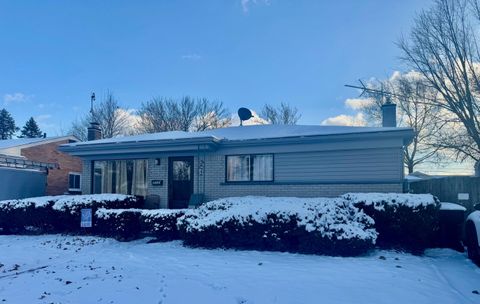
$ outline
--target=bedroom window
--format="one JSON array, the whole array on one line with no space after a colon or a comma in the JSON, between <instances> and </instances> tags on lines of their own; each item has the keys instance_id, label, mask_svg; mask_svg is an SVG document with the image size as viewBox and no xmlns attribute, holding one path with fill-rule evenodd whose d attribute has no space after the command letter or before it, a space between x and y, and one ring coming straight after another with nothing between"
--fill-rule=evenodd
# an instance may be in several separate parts
<instances>
[{"instance_id":1,"label":"bedroom window","mask_svg":"<svg viewBox=\"0 0 480 304\"><path fill-rule=\"evenodd\" d=\"M254 154L250 155L236 155L226 156L226 182L252 182L273 181L273 154Z\"/></svg>"}]
</instances>

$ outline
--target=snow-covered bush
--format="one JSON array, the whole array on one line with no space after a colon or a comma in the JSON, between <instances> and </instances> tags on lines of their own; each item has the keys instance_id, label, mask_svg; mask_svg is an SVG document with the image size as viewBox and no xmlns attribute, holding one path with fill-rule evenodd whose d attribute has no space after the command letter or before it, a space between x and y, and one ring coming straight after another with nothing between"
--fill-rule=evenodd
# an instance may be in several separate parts
<instances>
[{"instance_id":1,"label":"snow-covered bush","mask_svg":"<svg viewBox=\"0 0 480 304\"><path fill-rule=\"evenodd\" d=\"M95 217L94 232L97 234L108 237L112 237L121 241L127 241L139 238L141 231L140 219L141 209L110 209L100 208L95 213Z\"/></svg>"},{"instance_id":2,"label":"snow-covered bush","mask_svg":"<svg viewBox=\"0 0 480 304\"><path fill-rule=\"evenodd\" d=\"M25 233L27 230L31 232L33 231L42 232L54 230L52 221L53 213L52 206L57 196L47 196L42 197L21 199L17 199L0 201L0 232L4 234L17 233Z\"/></svg>"},{"instance_id":3,"label":"snow-covered bush","mask_svg":"<svg viewBox=\"0 0 480 304\"><path fill-rule=\"evenodd\" d=\"M186 210L180 209L176 210L160 209L154 210L142 210L140 217L140 221L143 231L156 237L157 240L162 241L167 241L172 240L179 239L179 235L177 227L177 219L185 214Z\"/></svg>"},{"instance_id":4,"label":"snow-covered bush","mask_svg":"<svg viewBox=\"0 0 480 304\"><path fill-rule=\"evenodd\" d=\"M90 208L94 211L98 208L135 208L143 203L134 196L114 194L102 194L98 195L71 195L49 196L28 198L24 199L0 201L0 233L21 233L30 228L34 228L40 232L47 232L54 231L59 232L80 230L80 213L82 208Z\"/></svg>"},{"instance_id":5,"label":"snow-covered bush","mask_svg":"<svg viewBox=\"0 0 480 304\"><path fill-rule=\"evenodd\" d=\"M143 235L154 236L159 241L167 241L179 239L179 235L176 223L178 218L184 214L186 210L178 210L158 209L154 210L138 209L112 209L100 208L95 213L94 233L104 236L116 238L118 240L124 241L136 239Z\"/></svg>"},{"instance_id":6,"label":"snow-covered bush","mask_svg":"<svg viewBox=\"0 0 480 304\"><path fill-rule=\"evenodd\" d=\"M360 254L365 252L374 246L377 234L373 227L374 223L372 219L347 201L339 198L333 199L324 198L256 197L251 196L221 199L209 202L194 210L190 210L177 221L182 238L187 245L213 248L217 247L262 250L273 250L331 255L351 256Z\"/></svg>"},{"instance_id":7,"label":"snow-covered bush","mask_svg":"<svg viewBox=\"0 0 480 304\"><path fill-rule=\"evenodd\" d=\"M388 193L350 193L343 195L343 198L352 203L374 219L375 223L375 227L378 233L377 245L384 248L394 248L407 250L416 253L421 253L425 249L431 246L435 241L437 232L439 228L439 213L440 203L437 198L429 194L410 194Z\"/></svg>"},{"instance_id":8,"label":"snow-covered bush","mask_svg":"<svg viewBox=\"0 0 480 304\"><path fill-rule=\"evenodd\" d=\"M83 195L61 196L58 197L53 205L53 209L58 211L67 212L71 214L79 213L81 209L86 208L107 208L112 209L135 208L139 207L139 202L137 197L129 195L117 194L94 194L90 195Z\"/></svg>"},{"instance_id":9,"label":"snow-covered bush","mask_svg":"<svg viewBox=\"0 0 480 304\"><path fill-rule=\"evenodd\" d=\"M81 209L88 208L92 209L93 214L99 208L117 209L132 208L137 208L141 206L142 202L135 196L119 194L95 194L91 195L63 196L56 200L52 207L55 212L56 222L56 229L60 231L76 231L80 229Z\"/></svg>"}]
</instances>

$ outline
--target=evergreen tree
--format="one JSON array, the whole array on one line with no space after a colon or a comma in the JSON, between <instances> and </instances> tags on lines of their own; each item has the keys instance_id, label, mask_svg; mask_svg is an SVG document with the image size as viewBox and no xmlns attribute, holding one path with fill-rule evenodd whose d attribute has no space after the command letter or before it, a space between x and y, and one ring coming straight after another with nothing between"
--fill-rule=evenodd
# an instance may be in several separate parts
<instances>
[{"instance_id":1,"label":"evergreen tree","mask_svg":"<svg viewBox=\"0 0 480 304\"><path fill-rule=\"evenodd\" d=\"M4 140L5 139L11 139L13 134L17 131L18 131L18 129L15 124L15 122L13 118L9 112L5 109L1 109L3 110L0 110L0 139Z\"/></svg>"},{"instance_id":2,"label":"evergreen tree","mask_svg":"<svg viewBox=\"0 0 480 304\"><path fill-rule=\"evenodd\" d=\"M26 123L23 127L21 131L21 138L38 138L43 136L43 134L34 118L32 116Z\"/></svg>"}]
</instances>

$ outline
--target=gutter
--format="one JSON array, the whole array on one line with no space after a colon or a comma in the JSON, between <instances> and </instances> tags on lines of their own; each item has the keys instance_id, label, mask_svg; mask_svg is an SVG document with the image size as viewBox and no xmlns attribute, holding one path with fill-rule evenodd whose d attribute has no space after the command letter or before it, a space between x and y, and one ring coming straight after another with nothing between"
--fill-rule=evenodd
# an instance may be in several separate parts
<instances>
[{"instance_id":1,"label":"gutter","mask_svg":"<svg viewBox=\"0 0 480 304\"><path fill-rule=\"evenodd\" d=\"M245 139L246 140L225 140L221 142L221 145L227 147L267 145L297 144L302 143L328 142L353 141L368 138L390 138L394 136L402 137L404 145L410 144L413 139L415 132L410 128L402 128L398 130L363 132L342 133L336 134L310 135L298 136L294 136L271 138Z\"/></svg>"},{"instance_id":2,"label":"gutter","mask_svg":"<svg viewBox=\"0 0 480 304\"><path fill-rule=\"evenodd\" d=\"M163 147L167 151L172 151L174 147L182 147L196 146L193 148L197 149L197 145L204 145L206 150L214 150L218 147L219 141L218 139L211 137L203 137L201 138L175 139L148 141L115 142L109 143L98 143L86 144L86 143L78 145L72 144L62 145L57 148L62 152L66 152L72 155L80 155L99 154L99 152L116 153L124 153L126 149L130 153L145 152L143 151L134 151L137 150L143 150L148 149L156 151L161 152Z\"/></svg>"}]
</instances>

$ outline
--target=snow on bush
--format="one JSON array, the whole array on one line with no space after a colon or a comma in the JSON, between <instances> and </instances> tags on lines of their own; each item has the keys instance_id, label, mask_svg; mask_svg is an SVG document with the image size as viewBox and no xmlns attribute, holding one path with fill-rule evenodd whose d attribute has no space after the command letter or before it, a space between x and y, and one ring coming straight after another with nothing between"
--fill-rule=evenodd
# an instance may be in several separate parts
<instances>
[{"instance_id":1,"label":"snow on bush","mask_svg":"<svg viewBox=\"0 0 480 304\"><path fill-rule=\"evenodd\" d=\"M81 209L88 208L92 209L92 212L95 213L97 209L102 208L114 209L133 208L138 208L141 203L135 196L119 194L95 194L91 195L65 196L56 201L52 207L56 215L57 219L56 227L60 231L79 231L79 226L81 213Z\"/></svg>"},{"instance_id":2,"label":"snow on bush","mask_svg":"<svg viewBox=\"0 0 480 304\"><path fill-rule=\"evenodd\" d=\"M118 208L129 208L137 207L141 202L134 196L115 194L101 194L99 195L71 195L49 196L37 197L22 199L0 201L0 228L3 233L13 233L24 232L26 227L34 227L42 231L47 232L54 231L58 232L71 231L79 231L80 211L83 208L91 208L95 211L99 207Z\"/></svg>"},{"instance_id":3,"label":"snow on bush","mask_svg":"<svg viewBox=\"0 0 480 304\"><path fill-rule=\"evenodd\" d=\"M53 227L51 220L53 212L51 208L56 198L55 196L46 196L44 197L39 197L20 199L16 199L0 201L0 230L3 233L22 233L28 230L31 231L36 229L42 231L51 231Z\"/></svg>"},{"instance_id":4,"label":"snow on bush","mask_svg":"<svg viewBox=\"0 0 480 304\"><path fill-rule=\"evenodd\" d=\"M354 206L358 207L374 219L376 229L379 234L377 242L377 245L383 248L393 248L406 250L415 253L422 253L424 249L432 246L435 241L439 226L439 212L440 204L437 198L429 194L410 194L388 193L348 193L342 196L346 200L352 202Z\"/></svg>"},{"instance_id":5,"label":"snow on bush","mask_svg":"<svg viewBox=\"0 0 480 304\"><path fill-rule=\"evenodd\" d=\"M141 214L141 212L145 209L130 208L132 209L117 209L99 208L95 213L95 217L98 219L102 219L106 220L115 218L123 214L124 213L135 213L139 215Z\"/></svg>"},{"instance_id":6,"label":"snow on bush","mask_svg":"<svg viewBox=\"0 0 480 304\"><path fill-rule=\"evenodd\" d=\"M126 240L138 238L142 234L155 236L157 240L164 241L178 239L177 218L181 217L185 212L185 210L181 210L158 209L153 210L141 209L111 209L101 208L96 211L95 216L96 220L95 222L96 232L107 236L114 237L120 240Z\"/></svg>"},{"instance_id":7,"label":"snow on bush","mask_svg":"<svg viewBox=\"0 0 480 304\"><path fill-rule=\"evenodd\" d=\"M53 205L53 209L58 211L74 213L79 212L83 208L125 208L132 207L130 208L138 207L137 203L137 199L135 196L119 194L94 194L92 195L83 195L67 196L63 196L56 200Z\"/></svg>"},{"instance_id":8,"label":"snow on bush","mask_svg":"<svg viewBox=\"0 0 480 304\"><path fill-rule=\"evenodd\" d=\"M177 219L184 215L187 209L178 209L174 210L164 209L157 209L155 210L142 210L140 218L141 223L143 231L147 231L157 238L157 240L165 241L170 240L179 239L179 234L177 226Z\"/></svg>"},{"instance_id":9,"label":"snow on bush","mask_svg":"<svg viewBox=\"0 0 480 304\"><path fill-rule=\"evenodd\" d=\"M55 210L59 211L78 212L81 208L96 207L113 207L117 208L124 207L137 206L137 200L135 196L116 194L96 194L92 195L70 195L48 196L36 197L21 199L16 199L0 201L0 209L7 210L33 208L42 208L51 206Z\"/></svg>"},{"instance_id":10,"label":"snow on bush","mask_svg":"<svg viewBox=\"0 0 480 304\"><path fill-rule=\"evenodd\" d=\"M126 241L139 238L141 231L141 227L139 218L141 213L141 209L111 209L99 208L95 213L94 232L103 236L113 237L121 241Z\"/></svg>"},{"instance_id":11,"label":"snow on bush","mask_svg":"<svg viewBox=\"0 0 480 304\"><path fill-rule=\"evenodd\" d=\"M381 211L385 209L385 206L394 207L404 206L406 207L413 208L426 207L431 205L436 206L440 203L437 198L430 194L417 194L395 193L348 193L341 196L345 199L351 201L355 204L362 204L372 206L377 210Z\"/></svg>"},{"instance_id":12,"label":"snow on bush","mask_svg":"<svg viewBox=\"0 0 480 304\"><path fill-rule=\"evenodd\" d=\"M25 209L29 207L40 208L47 207L51 205L57 200L65 196L44 196L42 197L37 197L21 199L16 199L6 200L0 201L0 209L6 210L19 209Z\"/></svg>"},{"instance_id":13,"label":"snow on bush","mask_svg":"<svg viewBox=\"0 0 480 304\"><path fill-rule=\"evenodd\" d=\"M258 197L250 196L219 199L202 205L197 209L189 211L177 221L185 241L188 245L208 247L227 247L247 249L292 251L299 252L339 255L354 255L366 251L374 245L377 235L371 218L356 208L349 202L340 198L304 198L282 197Z\"/></svg>"}]
</instances>

